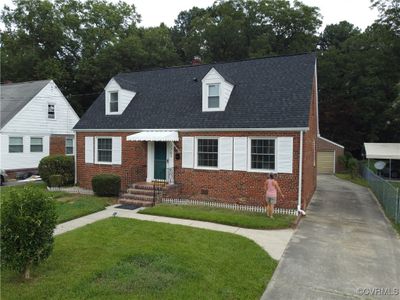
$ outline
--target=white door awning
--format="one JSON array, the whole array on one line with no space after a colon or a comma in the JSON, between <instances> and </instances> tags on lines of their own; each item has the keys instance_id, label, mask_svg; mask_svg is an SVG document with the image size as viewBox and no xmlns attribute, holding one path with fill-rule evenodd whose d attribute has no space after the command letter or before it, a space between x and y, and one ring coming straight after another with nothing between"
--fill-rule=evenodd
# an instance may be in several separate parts
<instances>
[{"instance_id":1,"label":"white door awning","mask_svg":"<svg viewBox=\"0 0 400 300\"><path fill-rule=\"evenodd\" d=\"M127 141L178 141L179 139L178 132L174 131L144 131L142 132L127 136Z\"/></svg>"}]
</instances>

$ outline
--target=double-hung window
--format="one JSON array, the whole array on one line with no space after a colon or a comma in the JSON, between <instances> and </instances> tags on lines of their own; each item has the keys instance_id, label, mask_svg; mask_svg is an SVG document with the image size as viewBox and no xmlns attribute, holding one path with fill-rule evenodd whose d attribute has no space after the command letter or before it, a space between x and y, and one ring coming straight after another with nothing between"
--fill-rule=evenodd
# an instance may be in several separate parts
<instances>
[{"instance_id":1,"label":"double-hung window","mask_svg":"<svg viewBox=\"0 0 400 300\"><path fill-rule=\"evenodd\" d=\"M266 170L270 171L275 170L275 139L251 139L251 143L250 147L251 153L251 169L260 170Z\"/></svg>"},{"instance_id":2,"label":"double-hung window","mask_svg":"<svg viewBox=\"0 0 400 300\"><path fill-rule=\"evenodd\" d=\"M73 138L71 137L66 137L65 142L65 154L68 155L72 155L74 153L73 148Z\"/></svg>"},{"instance_id":3,"label":"double-hung window","mask_svg":"<svg viewBox=\"0 0 400 300\"><path fill-rule=\"evenodd\" d=\"M118 92L110 92L109 97L110 95L110 112L118 112L119 109L118 104Z\"/></svg>"},{"instance_id":4,"label":"double-hung window","mask_svg":"<svg viewBox=\"0 0 400 300\"><path fill-rule=\"evenodd\" d=\"M53 104L48 104L48 119L55 119L55 105Z\"/></svg>"},{"instance_id":5,"label":"double-hung window","mask_svg":"<svg viewBox=\"0 0 400 300\"><path fill-rule=\"evenodd\" d=\"M41 137L31 137L30 142L30 152L43 152L43 138Z\"/></svg>"},{"instance_id":6,"label":"double-hung window","mask_svg":"<svg viewBox=\"0 0 400 300\"><path fill-rule=\"evenodd\" d=\"M208 108L219 108L220 104L220 95L219 97L220 91L220 84L209 84L208 87Z\"/></svg>"},{"instance_id":7,"label":"double-hung window","mask_svg":"<svg viewBox=\"0 0 400 300\"><path fill-rule=\"evenodd\" d=\"M23 137L9 137L9 153L22 153L23 151Z\"/></svg>"},{"instance_id":8,"label":"double-hung window","mask_svg":"<svg viewBox=\"0 0 400 300\"><path fill-rule=\"evenodd\" d=\"M110 163L112 162L112 138L97 138L97 162L101 162Z\"/></svg>"},{"instance_id":9,"label":"double-hung window","mask_svg":"<svg viewBox=\"0 0 400 300\"><path fill-rule=\"evenodd\" d=\"M201 138L197 139L197 166L200 167L213 168L217 168L218 166L218 139L216 138L212 139Z\"/></svg>"}]
</instances>

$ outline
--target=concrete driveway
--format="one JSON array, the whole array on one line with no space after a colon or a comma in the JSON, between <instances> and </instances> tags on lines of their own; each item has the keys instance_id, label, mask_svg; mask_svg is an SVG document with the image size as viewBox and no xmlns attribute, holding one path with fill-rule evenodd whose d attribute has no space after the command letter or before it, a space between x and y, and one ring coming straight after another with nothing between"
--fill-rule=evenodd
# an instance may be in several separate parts
<instances>
[{"instance_id":1,"label":"concrete driveway","mask_svg":"<svg viewBox=\"0 0 400 300\"><path fill-rule=\"evenodd\" d=\"M378 295L387 292L394 295L382 297L390 299L400 299L400 239L384 216L378 205L367 189L332 176L327 175L318 177L318 188L310 205L306 216L301 222L284 253L276 271L265 292L262 299L368 299L383 298Z\"/></svg>"}]
</instances>

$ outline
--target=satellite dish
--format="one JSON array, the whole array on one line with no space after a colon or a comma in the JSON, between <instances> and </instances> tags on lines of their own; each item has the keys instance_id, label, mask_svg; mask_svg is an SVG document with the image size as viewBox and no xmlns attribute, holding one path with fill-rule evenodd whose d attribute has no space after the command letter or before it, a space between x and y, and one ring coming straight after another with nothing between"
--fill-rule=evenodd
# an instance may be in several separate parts
<instances>
[{"instance_id":1,"label":"satellite dish","mask_svg":"<svg viewBox=\"0 0 400 300\"><path fill-rule=\"evenodd\" d=\"M375 162L374 166L377 170L381 170L385 167L386 163L383 161L379 161Z\"/></svg>"}]
</instances>

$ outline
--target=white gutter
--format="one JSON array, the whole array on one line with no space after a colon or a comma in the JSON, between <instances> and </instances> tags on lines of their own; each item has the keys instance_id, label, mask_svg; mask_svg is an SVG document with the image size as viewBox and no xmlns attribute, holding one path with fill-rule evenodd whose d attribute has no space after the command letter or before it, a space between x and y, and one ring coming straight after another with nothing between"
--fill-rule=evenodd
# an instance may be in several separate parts
<instances>
[{"instance_id":1,"label":"white gutter","mask_svg":"<svg viewBox=\"0 0 400 300\"><path fill-rule=\"evenodd\" d=\"M74 166L75 164L74 173L74 183L76 186L77 182L77 146L76 133L74 133L74 141L73 139L74 143L73 145L74 149Z\"/></svg>"},{"instance_id":2,"label":"white gutter","mask_svg":"<svg viewBox=\"0 0 400 300\"><path fill-rule=\"evenodd\" d=\"M300 140L299 159L299 174L298 193L298 201L297 210L298 214L300 214L304 215L307 213L301 209L302 199L302 176L303 156L303 131L300 131Z\"/></svg>"},{"instance_id":3,"label":"white gutter","mask_svg":"<svg viewBox=\"0 0 400 300\"><path fill-rule=\"evenodd\" d=\"M73 131L78 132L132 132L153 131L168 131L191 132L207 132L212 131L210 132L239 131L307 131L310 129L307 127L300 127L296 128L204 128L182 129L126 129L73 129Z\"/></svg>"}]
</instances>

